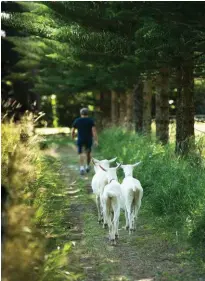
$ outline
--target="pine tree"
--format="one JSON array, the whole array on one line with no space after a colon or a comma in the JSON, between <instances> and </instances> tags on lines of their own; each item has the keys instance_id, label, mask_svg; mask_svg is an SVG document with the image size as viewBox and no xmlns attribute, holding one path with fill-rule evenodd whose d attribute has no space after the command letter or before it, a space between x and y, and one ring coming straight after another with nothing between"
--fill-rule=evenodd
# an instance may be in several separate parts
<instances>
[{"instance_id":1,"label":"pine tree","mask_svg":"<svg viewBox=\"0 0 205 281\"><path fill-rule=\"evenodd\" d=\"M60 77L61 68L64 64L63 74L69 75L68 83L65 88L61 85L65 92L67 87L73 92L89 89L100 91L116 92L121 93L131 89L140 75L151 79L161 73L161 79L157 104L161 104L157 122L162 123L157 126L159 139L165 144L168 140L168 96L166 75L162 75L161 69L169 69L170 75L181 76L177 81L179 90L178 101L177 127L178 127L176 142L178 150L183 154L187 151L186 146L181 145L193 135L193 109L189 117L187 116L187 110L182 106L186 99L186 108L193 108L193 75L195 70L203 72L204 56L204 31L203 26L204 20L202 3L194 3L132 2L86 2L82 3L74 2L56 2L20 3L28 12L11 14L10 18L4 19L4 24L22 30L31 36L37 36L41 40L47 40L48 46L56 50L46 56L51 60L44 60L44 74L40 71L38 87L42 87L47 84L49 89L50 65L60 69L56 77ZM140 114L141 108L139 108L136 129L141 128ZM52 86L57 85L57 80L52 79ZM89 75L82 74L83 70L88 70ZM188 117L190 121L188 125L185 121ZM49 75L47 81L45 73ZM43 70L42 65L38 68ZM183 134L181 128L184 128Z\"/></svg>"}]
</instances>

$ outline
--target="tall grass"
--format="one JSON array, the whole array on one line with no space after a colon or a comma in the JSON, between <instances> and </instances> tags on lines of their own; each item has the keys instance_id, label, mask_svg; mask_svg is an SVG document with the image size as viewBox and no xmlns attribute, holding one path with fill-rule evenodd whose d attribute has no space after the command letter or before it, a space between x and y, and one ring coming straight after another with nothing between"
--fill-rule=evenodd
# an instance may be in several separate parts
<instances>
[{"instance_id":1,"label":"tall grass","mask_svg":"<svg viewBox=\"0 0 205 281\"><path fill-rule=\"evenodd\" d=\"M35 194L28 187L35 181L38 171L38 167L36 164L39 158L38 142L36 137L32 135L32 130L30 130L30 124L32 127L32 123L30 116L26 116L17 124L11 121L2 124L2 141L1 145L2 153L2 183L6 188L9 194L6 206L5 215L6 213L5 237L3 245L3 277L6 280L38 280L40 269L40 265L44 258L44 241L39 230L35 226L33 219L35 215L35 211L30 203Z\"/></svg>"},{"instance_id":2,"label":"tall grass","mask_svg":"<svg viewBox=\"0 0 205 281\"><path fill-rule=\"evenodd\" d=\"M170 226L174 229L183 228L187 229L187 235L194 237L197 242L204 240L204 236L199 234L205 231L205 226L203 222L204 217L205 195L205 177L204 158L198 161L200 156L193 153L187 158L180 158L175 155L173 144L163 146L154 142L143 136L136 135L136 133L128 132L120 128L112 128L103 131L100 136L100 142L99 151L102 158L109 158L118 157L117 161L126 164L131 164L142 160L142 164L137 167L134 171L134 176L140 180L144 189L144 205L146 205L146 209L156 217L160 218L163 223ZM123 176L121 171L119 172L120 181Z\"/></svg>"},{"instance_id":3,"label":"tall grass","mask_svg":"<svg viewBox=\"0 0 205 281\"><path fill-rule=\"evenodd\" d=\"M2 182L8 191L9 195L6 205L5 215L6 213L5 237L3 245L3 270L2 274L3 280L18 280L27 281L32 280L53 281L76 280L78 276L77 274L70 272L68 255L70 251L71 244L68 238L68 230L69 226L68 219L68 201L63 193L64 184L60 172L61 167L59 162L54 158L46 155L40 151L40 139L29 129L33 127L32 118L25 116L18 124L11 121L2 124Z\"/></svg>"}]
</instances>

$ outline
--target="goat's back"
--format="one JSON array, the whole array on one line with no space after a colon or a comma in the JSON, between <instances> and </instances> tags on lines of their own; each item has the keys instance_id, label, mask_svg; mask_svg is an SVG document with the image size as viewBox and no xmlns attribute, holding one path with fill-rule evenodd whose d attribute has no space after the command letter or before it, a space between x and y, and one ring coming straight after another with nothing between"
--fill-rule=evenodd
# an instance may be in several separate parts
<instances>
[{"instance_id":1,"label":"goat's back","mask_svg":"<svg viewBox=\"0 0 205 281\"><path fill-rule=\"evenodd\" d=\"M116 181L114 181L110 183L105 186L104 189L103 195L104 197L108 197L113 198L111 197L116 197L120 198L121 194L120 184Z\"/></svg>"},{"instance_id":2,"label":"goat's back","mask_svg":"<svg viewBox=\"0 0 205 281\"><path fill-rule=\"evenodd\" d=\"M99 195L100 195L100 194L103 190L106 184L108 183L106 173L103 171L98 171L93 177L92 179L91 186L94 194Z\"/></svg>"},{"instance_id":3,"label":"goat's back","mask_svg":"<svg viewBox=\"0 0 205 281\"><path fill-rule=\"evenodd\" d=\"M106 210L107 215L111 215L111 212L113 212L115 213L120 211L120 201L121 195L120 184L116 181L110 183L105 186L102 198L105 210Z\"/></svg>"},{"instance_id":4,"label":"goat's back","mask_svg":"<svg viewBox=\"0 0 205 281\"><path fill-rule=\"evenodd\" d=\"M130 189L134 191L138 190L136 189L143 191L140 181L130 176L131 177L125 177L122 182L121 184L121 188L124 192L125 189L125 191L129 191Z\"/></svg>"},{"instance_id":5,"label":"goat's back","mask_svg":"<svg viewBox=\"0 0 205 281\"><path fill-rule=\"evenodd\" d=\"M131 177L126 177L124 178L122 183L121 184L121 208L124 209L126 205L133 202L133 200L136 201L141 200L141 199L143 195L143 190L140 182L136 179L130 176Z\"/></svg>"}]
</instances>

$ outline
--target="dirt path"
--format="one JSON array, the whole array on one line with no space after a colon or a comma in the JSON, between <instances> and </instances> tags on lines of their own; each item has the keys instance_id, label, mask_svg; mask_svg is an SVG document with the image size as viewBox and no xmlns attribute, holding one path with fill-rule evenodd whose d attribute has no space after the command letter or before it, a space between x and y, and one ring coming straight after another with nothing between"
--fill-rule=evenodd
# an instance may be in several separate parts
<instances>
[{"instance_id":1,"label":"dirt path","mask_svg":"<svg viewBox=\"0 0 205 281\"><path fill-rule=\"evenodd\" d=\"M203 281L205 280L201 275L196 265L190 257L189 253L190 249L185 243L179 243L178 238L175 234L168 236L163 229L157 229L153 220L143 207L143 201L138 223L137 233L130 235L121 227L124 225L124 214L121 215L119 232L120 236L119 242L117 246L111 246L108 241L108 231L103 229L97 222L97 213L93 195L92 194L90 184L93 173L92 171L88 176L80 177L78 173L76 152L74 150L73 145L69 145L60 147L55 150L54 156L58 158L62 161L62 176L66 184L66 192L70 199L69 214L69 222L71 226L69 237L73 245L72 254L69 262L75 264L82 269L85 277L77 280L86 281L96 281L123 280L138 281L169 280Z\"/></svg>"}]
</instances>

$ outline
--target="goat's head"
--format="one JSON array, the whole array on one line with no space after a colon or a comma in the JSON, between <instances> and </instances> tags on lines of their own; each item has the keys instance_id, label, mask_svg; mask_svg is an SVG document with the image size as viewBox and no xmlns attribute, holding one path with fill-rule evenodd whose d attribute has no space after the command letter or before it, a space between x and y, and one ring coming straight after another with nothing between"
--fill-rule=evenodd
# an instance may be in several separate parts
<instances>
[{"instance_id":1,"label":"goat's head","mask_svg":"<svg viewBox=\"0 0 205 281\"><path fill-rule=\"evenodd\" d=\"M133 175L133 171L134 167L138 166L141 162L138 162L132 165L131 164L125 165L121 165L122 170L123 169L125 176L132 176ZM117 163L118 165L120 164L118 163Z\"/></svg>"},{"instance_id":2,"label":"goat's head","mask_svg":"<svg viewBox=\"0 0 205 281\"><path fill-rule=\"evenodd\" d=\"M110 167L110 163L114 162L117 158L117 157L114 158L109 160L105 159L104 160L100 160L93 158L92 157L92 161L95 167L97 167L97 170L99 166L100 166L105 169L108 169Z\"/></svg>"},{"instance_id":3,"label":"goat's head","mask_svg":"<svg viewBox=\"0 0 205 281\"><path fill-rule=\"evenodd\" d=\"M106 172L108 180L108 182L112 180L113 179L117 180L118 182L117 173L117 169L122 165L120 164L119 163L117 167L108 168L106 169L100 165L99 166L102 170Z\"/></svg>"}]
</instances>

